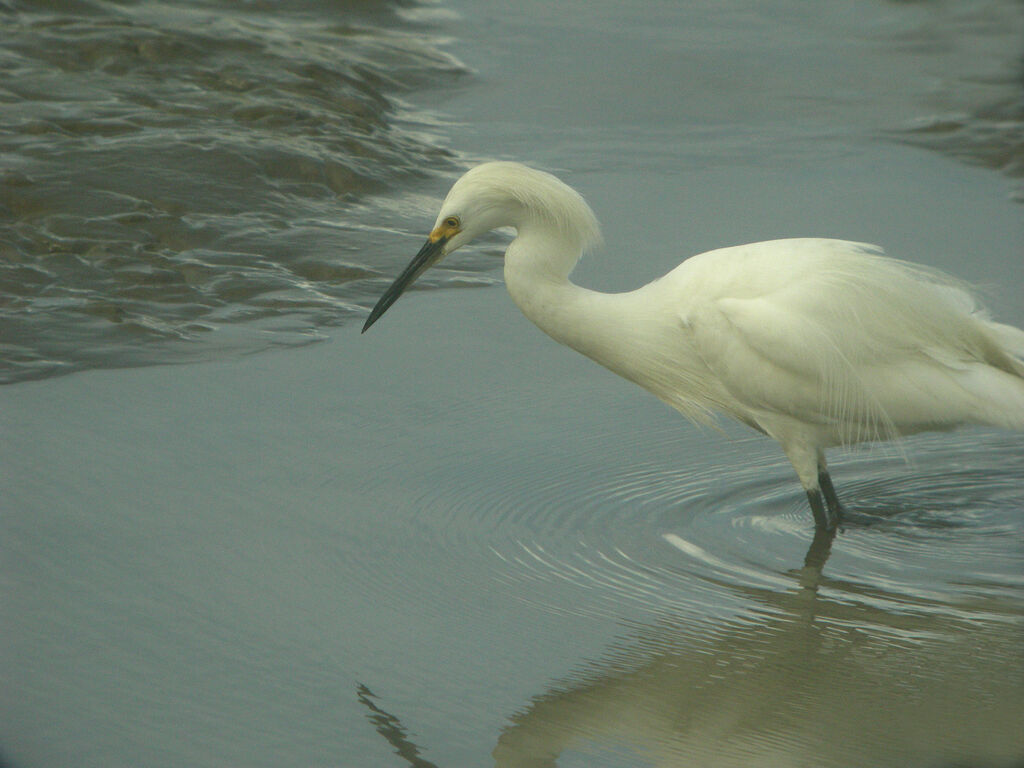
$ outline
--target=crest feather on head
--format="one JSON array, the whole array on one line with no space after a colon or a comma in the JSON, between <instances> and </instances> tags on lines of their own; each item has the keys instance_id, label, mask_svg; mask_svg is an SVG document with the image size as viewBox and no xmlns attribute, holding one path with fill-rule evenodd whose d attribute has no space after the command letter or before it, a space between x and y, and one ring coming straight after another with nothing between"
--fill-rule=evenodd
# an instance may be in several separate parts
<instances>
[{"instance_id":1,"label":"crest feather on head","mask_svg":"<svg viewBox=\"0 0 1024 768\"><path fill-rule=\"evenodd\" d=\"M468 195L486 207L488 199L497 207L510 200L522 206L535 218L547 221L565 237L574 241L582 251L588 251L600 245L602 241L599 223L592 210L580 194L553 175L515 162L495 161L481 164L471 169L457 182L451 191Z\"/></svg>"}]
</instances>

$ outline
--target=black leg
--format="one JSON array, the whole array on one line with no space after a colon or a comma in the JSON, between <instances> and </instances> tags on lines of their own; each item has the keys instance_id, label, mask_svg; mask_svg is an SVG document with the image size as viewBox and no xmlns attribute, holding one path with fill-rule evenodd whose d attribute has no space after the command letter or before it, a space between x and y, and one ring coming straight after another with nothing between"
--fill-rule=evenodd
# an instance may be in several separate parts
<instances>
[{"instance_id":1,"label":"black leg","mask_svg":"<svg viewBox=\"0 0 1024 768\"><path fill-rule=\"evenodd\" d=\"M817 489L807 490L807 495L817 529L830 530L834 528L835 524L832 520L826 508L821 492Z\"/></svg>"},{"instance_id":2,"label":"black leg","mask_svg":"<svg viewBox=\"0 0 1024 768\"><path fill-rule=\"evenodd\" d=\"M842 521L843 513L840 503L833 484L827 470L823 468L819 468L818 480L821 491L827 504L828 509L833 526Z\"/></svg>"}]
</instances>

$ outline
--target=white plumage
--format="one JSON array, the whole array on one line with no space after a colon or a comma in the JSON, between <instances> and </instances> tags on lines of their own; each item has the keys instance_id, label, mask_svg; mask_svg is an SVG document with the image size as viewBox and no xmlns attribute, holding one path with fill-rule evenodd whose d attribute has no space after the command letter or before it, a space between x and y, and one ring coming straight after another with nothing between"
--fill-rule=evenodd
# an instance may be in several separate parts
<instances>
[{"instance_id":1,"label":"white plumage","mask_svg":"<svg viewBox=\"0 0 1024 768\"><path fill-rule=\"evenodd\" d=\"M778 440L807 492L818 526L833 528L841 511L823 457L826 448L975 423L1024 430L1024 331L990 321L965 285L934 270L887 258L877 246L829 239L776 240L714 250L688 258L668 274L634 291L610 295L578 287L567 279L582 252L601 242L597 220L582 196L553 176L516 163L494 162L474 167L453 185L424 248L378 302L363 328L364 332L429 265L487 231L511 225L517 233L504 255L507 290L524 314L547 334L644 387L694 421L705 421L715 412L724 413Z\"/></svg>"}]
</instances>

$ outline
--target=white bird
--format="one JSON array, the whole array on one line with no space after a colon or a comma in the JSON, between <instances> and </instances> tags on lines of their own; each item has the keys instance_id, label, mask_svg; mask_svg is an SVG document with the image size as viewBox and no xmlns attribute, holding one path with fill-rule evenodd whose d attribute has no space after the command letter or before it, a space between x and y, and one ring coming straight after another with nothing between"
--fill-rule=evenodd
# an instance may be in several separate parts
<instances>
[{"instance_id":1,"label":"white bird","mask_svg":"<svg viewBox=\"0 0 1024 768\"><path fill-rule=\"evenodd\" d=\"M504 274L508 292L523 313L546 334L648 390L695 422L707 422L714 412L721 412L777 440L798 474L819 529L832 530L841 518L841 507L827 469L824 449L973 423L1024 430L1024 330L991 321L962 282L931 269L888 258L874 245L828 239L786 239L722 248L692 256L664 276L628 293L606 294L576 286L568 278L582 253L600 243L600 228L592 210L577 192L550 174L509 162L490 162L472 168L451 187L425 245L375 305L363 328L364 333L419 275L438 260L492 229L511 226L517 233L505 252Z\"/></svg>"}]
</instances>

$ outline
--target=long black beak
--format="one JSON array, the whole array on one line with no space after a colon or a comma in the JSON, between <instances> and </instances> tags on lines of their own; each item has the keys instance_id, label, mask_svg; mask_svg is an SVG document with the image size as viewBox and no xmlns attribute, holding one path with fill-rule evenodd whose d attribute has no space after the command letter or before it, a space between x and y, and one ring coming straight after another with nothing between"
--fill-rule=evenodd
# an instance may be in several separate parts
<instances>
[{"instance_id":1,"label":"long black beak","mask_svg":"<svg viewBox=\"0 0 1024 768\"><path fill-rule=\"evenodd\" d=\"M443 236L435 240L428 240L404 270L379 299L369 315L361 331L366 332L376 321L423 272L440 259L443 254L443 248L449 238Z\"/></svg>"}]
</instances>

